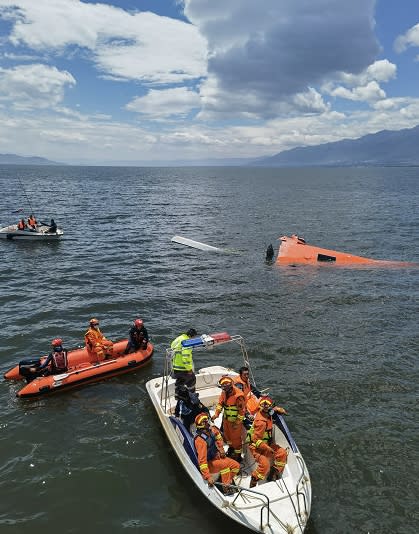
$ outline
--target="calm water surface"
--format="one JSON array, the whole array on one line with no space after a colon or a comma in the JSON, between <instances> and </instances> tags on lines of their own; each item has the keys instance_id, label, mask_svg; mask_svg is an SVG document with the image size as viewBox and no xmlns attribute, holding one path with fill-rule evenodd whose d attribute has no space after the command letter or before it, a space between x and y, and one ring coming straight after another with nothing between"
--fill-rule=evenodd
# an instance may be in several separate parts
<instances>
[{"instance_id":1,"label":"calm water surface","mask_svg":"<svg viewBox=\"0 0 419 534\"><path fill-rule=\"evenodd\" d=\"M413 534L418 532L418 353L419 269L343 269L332 266L280 268L263 264L266 247L283 234L297 233L313 244L375 258L419 261L419 168L352 169L302 169L31 167L0 166L0 200L1 226L17 221L20 208L44 221L53 217L66 233L58 244L0 242L1 269L0 274L0 361L3 372L22 358L46 352L53 337L63 337L68 348L81 344L89 317L99 316L104 334L113 339L124 337L133 318L142 316L156 345L152 363L136 373L40 400L24 401L16 399L17 384L1 381L0 452L0 532L7 534L75 533L126 534L137 532L158 534L190 532L244 534L245 530L228 521L196 493L166 440L145 391L145 381L162 373L164 350L175 336L192 325L202 333L226 330L244 336L259 387L266 388L291 413L287 421L308 466L313 483L313 507L307 534ZM234 250L236 254L211 254L170 243L175 234ZM242 363L215 351L195 356L196 367L219 363L237 366Z\"/></svg>"}]
</instances>

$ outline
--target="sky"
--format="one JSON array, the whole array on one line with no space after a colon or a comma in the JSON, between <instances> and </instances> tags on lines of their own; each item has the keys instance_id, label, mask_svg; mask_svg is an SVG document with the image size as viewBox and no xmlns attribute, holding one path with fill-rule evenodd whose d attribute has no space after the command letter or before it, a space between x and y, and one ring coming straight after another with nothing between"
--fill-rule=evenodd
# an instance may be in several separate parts
<instances>
[{"instance_id":1,"label":"sky","mask_svg":"<svg viewBox=\"0 0 419 534\"><path fill-rule=\"evenodd\" d=\"M359 137L382 130L398 130L419 125L419 0L411 0L242 0L0 0L0 154L10 153L27 156L39 156L64 163L83 164L147 163L235 158L255 158L273 155L288 149Z\"/></svg>"}]
</instances>

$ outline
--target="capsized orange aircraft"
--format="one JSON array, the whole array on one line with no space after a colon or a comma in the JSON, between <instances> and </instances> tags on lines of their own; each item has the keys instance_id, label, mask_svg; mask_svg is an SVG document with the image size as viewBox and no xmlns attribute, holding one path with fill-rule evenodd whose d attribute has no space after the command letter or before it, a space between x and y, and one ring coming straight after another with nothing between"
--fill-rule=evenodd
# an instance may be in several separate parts
<instances>
[{"instance_id":1,"label":"capsized orange aircraft","mask_svg":"<svg viewBox=\"0 0 419 534\"><path fill-rule=\"evenodd\" d=\"M283 236L279 238L281 242L276 261L276 265L306 264L333 263L331 264L353 266L357 265L374 266L419 266L418 263L387 260L376 260L341 252L330 250L307 244L303 238L293 234L291 237Z\"/></svg>"}]
</instances>

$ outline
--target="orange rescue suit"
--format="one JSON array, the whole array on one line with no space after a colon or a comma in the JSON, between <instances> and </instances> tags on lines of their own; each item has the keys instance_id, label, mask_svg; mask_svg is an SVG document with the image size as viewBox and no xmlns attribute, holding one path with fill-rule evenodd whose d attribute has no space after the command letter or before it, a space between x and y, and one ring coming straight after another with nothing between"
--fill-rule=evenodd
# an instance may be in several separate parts
<instances>
[{"instance_id":1,"label":"orange rescue suit","mask_svg":"<svg viewBox=\"0 0 419 534\"><path fill-rule=\"evenodd\" d=\"M239 389L242 389L245 398L247 411L252 415L253 415L257 412L259 404L259 400L254 394L251 389L250 382L242 379L240 375L234 379L235 386L238 384Z\"/></svg>"},{"instance_id":2,"label":"orange rescue suit","mask_svg":"<svg viewBox=\"0 0 419 534\"><path fill-rule=\"evenodd\" d=\"M252 476L260 480L264 480L269 472L273 460L273 466L276 470L278 474L282 473L285 467L287 459L287 451L278 445L273 441L272 432L273 424L271 415L260 410L256 415L252 426L248 433L250 440L249 449L257 464L256 470L252 472Z\"/></svg>"},{"instance_id":3,"label":"orange rescue suit","mask_svg":"<svg viewBox=\"0 0 419 534\"><path fill-rule=\"evenodd\" d=\"M238 456L242 454L242 436L244 427L243 422L246 410L246 404L243 392L238 388L234 386L230 390L228 396L226 392L222 391L217 404L213 418L216 419L223 409L223 431L224 437L228 445L234 449L234 454Z\"/></svg>"},{"instance_id":4,"label":"orange rescue suit","mask_svg":"<svg viewBox=\"0 0 419 534\"><path fill-rule=\"evenodd\" d=\"M104 360L105 356L105 353L111 355L113 351L113 345L112 341L106 339L102 333L99 328L94 328L90 327L87 331L84 337L87 351L92 362L98 362Z\"/></svg>"},{"instance_id":5,"label":"orange rescue suit","mask_svg":"<svg viewBox=\"0 0 419 534\"><path fill-rule=\"evenodd\" d=\"M231 484L234 476L238 474L240 467L238 462L230 458L226 457L224 449L224 443L220 431L215 425L211 425L209 431L198 431L194 441L198 459L199 468L203 477L206 481L210 480L211 474L220 472L222 484Z\"/></svg>"}]
</instances>

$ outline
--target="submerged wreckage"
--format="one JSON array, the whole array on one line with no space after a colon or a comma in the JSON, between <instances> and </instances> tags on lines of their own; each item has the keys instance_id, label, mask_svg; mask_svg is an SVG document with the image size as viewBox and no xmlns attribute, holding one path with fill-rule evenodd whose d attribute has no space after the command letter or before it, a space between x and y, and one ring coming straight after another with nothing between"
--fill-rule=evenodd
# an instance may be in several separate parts
<instances>
[{"instance_id":1,"label":"submerged wreckage","mask_svg":"<svg viewBox=\"0 0 419 534\"><path fill-rule=\"evenodd\" d=\"M379 260L367 258L343 252L321 248L316 246L307 244L305 240L294 234L291 237L283 236L279 238L281 242L275 264L280 265L307 264L312 265L322 263L330 263L338 265L355 266L359 265L372 266L413 266L418 264L407 262L388 260ZM270 257L273 262L272 247L270 244L266 253L266 258L268 262Z\"/></svg>"}]
</instances>

